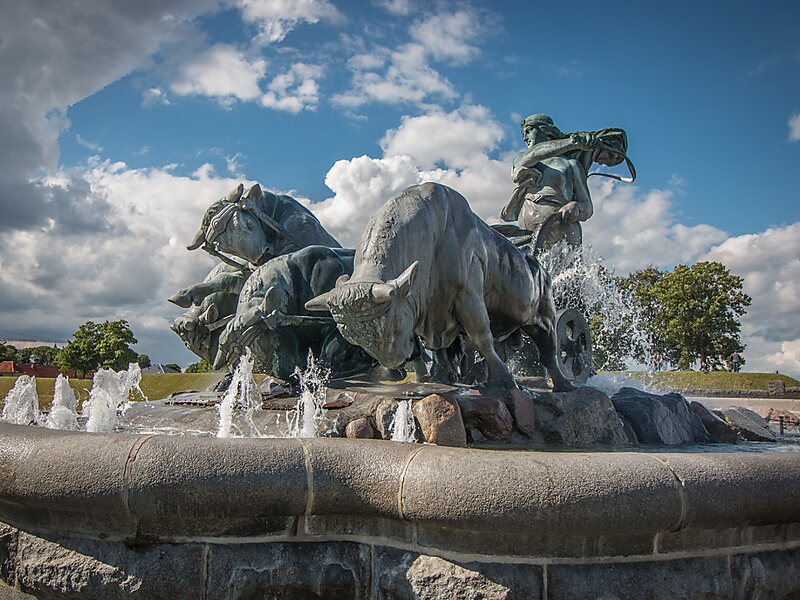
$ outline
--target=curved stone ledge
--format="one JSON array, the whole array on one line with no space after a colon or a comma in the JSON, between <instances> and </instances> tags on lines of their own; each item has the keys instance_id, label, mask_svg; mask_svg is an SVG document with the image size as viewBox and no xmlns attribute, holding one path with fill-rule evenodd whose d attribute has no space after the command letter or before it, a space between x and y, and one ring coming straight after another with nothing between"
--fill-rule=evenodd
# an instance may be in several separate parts
<instances>
[{"instance_id":1,"label":"curved stone ledge","mask_svg":"<svg viewBox=\"0 0 800 600\"><path fill-rule=\"evenodd\" d=\"M784 543L798 538L795 523L800 522L800 459L793 453L682 454L678 453L554 453L456 449L368 440L326 439L227 439L75 433L4 424L0 426L0 520L22 530L80 538L134 542L180 542L218 540L373 537L426 546L480 554L628 555L657 553L658 541L673 548L741 543L743 529L760 544L775 543L770 531L780 531Z\"/></svg>"}]
</instances>

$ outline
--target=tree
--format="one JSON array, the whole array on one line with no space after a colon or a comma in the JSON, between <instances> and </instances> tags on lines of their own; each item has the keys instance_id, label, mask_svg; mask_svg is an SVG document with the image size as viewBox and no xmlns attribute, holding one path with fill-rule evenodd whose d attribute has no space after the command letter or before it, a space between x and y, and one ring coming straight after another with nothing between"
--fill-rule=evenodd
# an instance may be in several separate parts
<instances>
[{"instance_id":1,"label":"tree","mask_svg":"<svg viewBox=\"0 0 800 600\"><path fill-rule=\"evenodd\" d=\"M682 369L689 369L696 360L704 359L712 369L721 367L724 359L734 352L741 352L744 348L740 338L740 317L744 315L752 299L743 292L743 279L730 273L724 265L718 262L700 262L691 266L679 265L671 272L649 279L653 282L635 292L641 296L648 312L647 318L657 345L667 359Z\"/></svg>"},{"instance_id":2,"label":"tree","mask_svg":"<svg viewBox=\"0 0 800 600\"><path fill-rule=\"evenodd\" d=\"M2 343L0 343L0 361L16 361L17 350L15 346Z\"/></svg>"},{"instance_id":3,"label":"tree","mask_svg":"<svg viewBox=\"0 0 800 600\"><path fill-rule=\"evenodd\" d=\"M39 346L28 349L27 360L18 360L21 362L26 362L35 363L41 365L57 365L58 357L60 353L60 349L50 346Z\"/></svg>"},{"instance_id":4,"label":"tree","mask_svg":"<svg viewBox=\"0 0 800 600\"><path fill-rule=\"evenodd\" d=\"M193 363L187 366L185 370L186 373L207 373L212 371L211 365L204 359L202 359L197 363Z\"/></svg>"},{"instance_id":5,"label":"tree","mask_svg":"<svg viewBox=\"0 0 800 600\"><path fill-rule=\"evenodd\" d=\"M130 348L130 344L136 344L138 340L134 336L126 319L116 321L106 321L99 326L100 334L98 345L100 357L100 367L118 370L126 369L130 363L137 361L138 354Z\"/></svg>"},{"instance_id":6,"label":"tree","mask_svg":"<svg viewBox=\"0 0 800 600\"><path fill-rule=\"evenodd\" d=\"M61 368L70 369L82 372L85 378L86 372L102 368L108 368L119 370L127 368L128 364L136 361L138 354L129 347L137 342L126 320L112 321L106 321L100 324L89 321L80 326L78 330L74 333L73 338L60 353L58 363Z\"/></svg>"},{"instance_id":7,"label":"tree","mask_svg":"<svg viewBox=\"0 0 800 600\"><path fill-rule=\"evenodd\" d=\"M140 368L146 368L151 366L151 360L148 354L139 354L137 361Z\"/></svg>"}]
</instances>

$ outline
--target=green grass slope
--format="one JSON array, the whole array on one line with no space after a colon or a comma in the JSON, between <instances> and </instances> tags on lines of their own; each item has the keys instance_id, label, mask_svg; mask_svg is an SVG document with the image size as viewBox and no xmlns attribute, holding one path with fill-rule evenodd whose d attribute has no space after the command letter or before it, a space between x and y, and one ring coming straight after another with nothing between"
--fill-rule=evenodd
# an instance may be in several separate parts
<instances>
[{"instance_id":1,"label":"green grass slope","mask_svg":"<svg viewBox=\"0 0 800 600\"><path fill-rule=\"evenodd\" d=\"M800 386L800 381L786 375L773 373L766 373L714 371L706 373L699 371L662 371L650 374L642 372L625 372L626 376L640 379L655 387L682 390L686 389L695 390L767 391L769 380L784 380L786 387Z\"/></svg>"}]
</instances>

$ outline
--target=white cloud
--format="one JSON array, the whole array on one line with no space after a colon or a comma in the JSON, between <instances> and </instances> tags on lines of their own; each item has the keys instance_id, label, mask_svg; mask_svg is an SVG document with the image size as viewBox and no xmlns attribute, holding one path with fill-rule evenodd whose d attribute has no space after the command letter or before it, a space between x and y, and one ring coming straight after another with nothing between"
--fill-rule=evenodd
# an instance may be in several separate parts
<instances>
[{"instance_id":1,"label":"white cloud","mask_svg":"<svg viewBox=\"0 0 800 600\"><path fill-rule=\"evenodd\" d=\"M388 54L388 65L384 72L376 72L373 65L367 62L364 66L355 68L349 90L333 96L333 103L347 107L357 107L372 102L391 104L409 103L422 105L432 97L452 100L457 94L451 83L440 73L430 66L424 47L418 44L407 44L393 51L382 48L376 49L375 55Z\"/></svg>"},{"instance_id":2,"label":"white cloud","mask_svg":"<svg viewBox=\"0 0 800 600\"><path fill-rule=\"evenodd\" d=\"M86 196L84 210L91 210L88 199L108 208L103 214L103 227L77 234L68 230L42 229L10 232L1 251L0 290L0 330L55 334L59 337L69 336L84 320L127 319L140 341L138 348L158 360L188 362L194 360L168 326L180 310L166 302L167 297L182 287L201 280L212 266L213 260L202 252L188 252L185 247L192 238L207 207L239 183L238 179L214 177L210 169L199 168L192 177L177 176L164 169L131 169L122 163L94 162L83 172L74 170L49 179L46 184L67 194L74 192Z\"/></svg>"},{"instance_id":3,"label":"white cloud","mask_svg":"<svg viewBox=\"0 0 800 600\"><path fill-rule=\"evenodd\" d=\"M85 147L95 152L103 152L103 148L101 145L88 141L83 138L78 134L76 137L76 142L80 145Z\"/></svg>"},{"instance_id":4,"label":"white cloud","mask_svg":"<svg viewBox=\"0 0 800 600\"><path fill-rule=\"evenodd\" d=\"M793 142L800 140L800 113L797 113L790 118L788 122L789 132L789 141Z\"/></svg>"},{"instance_id":5,"label":"white cloud","mask_svg":"<svg viewBox=\"0 0 800 600\"><path fill-rule=\"evenodd\" d=\"M59 153L58 136L68 127L67 108L142 65L166 43L184 34L189 22L197 16L217 7L217 0L166 0L156 3L117 3L92 0L66 5L58 0L44 0L37 2L6 2L3 7L2 58L0 62L0 139L4 140L0 153L0 207L4 211L0 229L36 227L44 224L47 219L88 222L78 198L64 198L66 192L31 183L44 171L53 171L57 166Z\"/></svg>"},{"instance_id":6,"label":"white cloud","mask_svg":"<svg viewBox=\"0 0 800 600\"><path fill-rule=\"evenodd\" d=\"M503 129L493 118L487 108L479 105L467 105L448 113L438 110L416 117L403 116L399 127L388 131L379 143L386 156L408 154L425 169L431 169L438 163L445 163L454 168L462 168L473 164L490 151L494 149L504 136Z\"/></svg>"},{"instance_id":7,"label":"white cloud","mask_svg":"<svg viewBox=\"0 0 800 600\"><path fill-rule=\"evenodd\" d=\"M269 84L267 91L260 99L261 104L266 107L293 113L297 113L305 109L314 110L319 100L319 87L317 81L322 75L322 67L318 65L296 63L285 72L276 76Z\"/></svg>"},{"instance_id":8,"label":"white cloud","mask_svg":"<svg viewBox=\"0 0 800 600\"><path fill-rule=\"evenodd\" d=\"M468 10L458 10L451 13L442 13L430 16L412 26L410 30L412 38L422 45L433 58L439 60L451 60L458 64L466 63L478 55L478 48L468 43L477 37L481 30L477 14Z\"/></svg>"},{"instance_id":9,"label":"white cloud","mask_svg":"<svg viewBox=\"0 0 800 600\"><path fill-rule=\"evenodd\" d=\"M313 24L323 21L337 23L343 20L342 14L328 0L236 0L236 5L240 8L244 21L254 24L260 29L258 39L263 43L273 43L281 41L295 28L302 23Z\"/></svg>"},{"instance_id":10,"label":"white cloud","mask_svg":"<svg viewBox=\"0 0 800 600\"><path fill-rule=\"evenodd\" d=\"M391 14L397 16L404 16L409 14L412 8L410 0L377 0L376 4L386 10Z\"/></svg>"},{"instance_id":11,"label":"white cloud","mask_svg":"<svg viewBox=\"0 0 800 600\"><path fill-rule=\"evenodd\" d=\"M689 226L680 223L672 203L673 192L669 190L650 190L643 193L638 187L627 184L621 184L606 178L594 177L589 179L595 213L584 225L584 240L593 246L619 273L626 273L650 265L667 266L694 261L711 247L727 238L726 233L712 226L704 224Z\"/></svg>"},{"instance_id":12,"label":"white cloud","mask_svg":"<svg viewBox=\"0 0 800 600\"><path fill-rule=\"evenodd\" d=\"M373 102L392 104L410 103L429 109L432 99L451 100L458 95L451 83L431 65L431 60L456 64L464 64L475 58L480 52L472 43L484 29L477 11L462 9L451 12L440 12L412 24L409 30L410 42L402 44L393 49L377 46L365 52L362 44L356 44L357 52L348 60L348 67L354 71L349 89L333 96L333 103L352 108Z\"/></svg>"},{"instance_id":13,"label":"white cloud","mask_svg":"<svg viewBox=\"0 0 800 600\"><path fill-rule=\"evenodd\" d=\"M701 259L722 261L734 274L744 277L744 291L752 296L753 302L742 322L743 331L748 347L746 358L748 370L771 372L777 369L783 370L800 377L800 222L786 226L771 228L759 233L731 237L708 251Z\"/></svg>"},{"instance_id":14,"label":"white cloud","mask_svg":"<svg viewBox=\"0 0 800 600\"><path fill-rule=\"evenodd\" d=\"M325 226L344 244L355 245L373 212L390 198L410 185L428 181L441 182L454 188L467 197L474 211L487 220L498 214L511 192L510 165L507 161L491 159L489 153L502 138L502 130L484 106L468 105L446 114L438 111L416 117L405 117L398 128L387 133L381 142L384 153L382 158L362 157L337 161L326 176L325 182L335 195L322 202L309 205Z\"/></svg>"},{"instance_id":15,"label":"white cloud","mask_svg":"<svg viewBox=\"0 0 800 600\"><path fill-rule=\"evenodd\" d=\"M225 44L216 44L200 54L189 59L180 66L177 78L170 86L172 91L180 95L203 95L217 98L224 105L228 105L236 99L244 101L255 100L261 96L259 81L265 77L267 63L263 58L257 57L251 59L232 46Z\"/></svg>"},{"instance_id":16,"label":"white cloud","mask_svg":"<svg viewBox=\"0 0 800 600\"><path fill-rule=\"evenodd\" d=\"M150 106L159 105L169 106L172 103L164 91L157 87L153 87L145 90L142 95L142 105L146 107Z\"/></svg>"}]
</instances>

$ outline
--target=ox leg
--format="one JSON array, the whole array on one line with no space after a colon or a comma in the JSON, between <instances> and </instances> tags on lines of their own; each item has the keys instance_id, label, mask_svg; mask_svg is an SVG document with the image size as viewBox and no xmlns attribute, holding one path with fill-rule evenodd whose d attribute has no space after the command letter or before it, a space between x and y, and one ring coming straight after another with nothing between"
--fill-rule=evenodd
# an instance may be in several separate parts
<instances>
[{"instance_id":1,"label":"ox leg","mask_svg":"<svg viewBox=\"0 0 800 600\"><path fill-rule=\"evenodd\" d=\"M553 383L553 390L557 392L572 390L576 388L568 381L559 368L557 359L558 345L556 333L556 317L552 304L542 300L538 314L534 322L521 328L535 343L539 352L541 362L545 367Z\"/></svg>"},{"instance_id":2,"label":"ox leg","mask_svg":"<svg viewBox=\"0 0 800 600\"><path fill-rule=\"evenodd\" d=\"M467 335L469 342L484 359L488 369L488 378L487 383L491 385L498 385L504 388L513 388L517 387L513 377L507 366L501 359L495 350L493 337L491 333L489 317L482 297L471 296L456 304L456 314Z\"/></svg>"}]
</instances>

